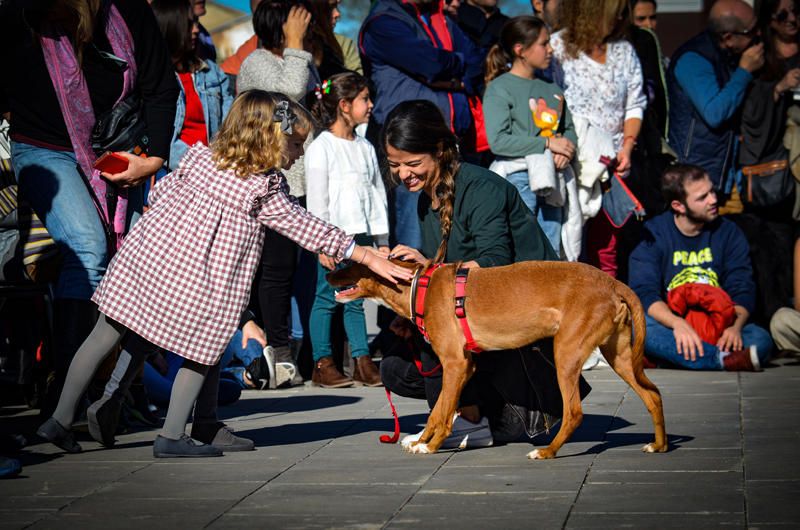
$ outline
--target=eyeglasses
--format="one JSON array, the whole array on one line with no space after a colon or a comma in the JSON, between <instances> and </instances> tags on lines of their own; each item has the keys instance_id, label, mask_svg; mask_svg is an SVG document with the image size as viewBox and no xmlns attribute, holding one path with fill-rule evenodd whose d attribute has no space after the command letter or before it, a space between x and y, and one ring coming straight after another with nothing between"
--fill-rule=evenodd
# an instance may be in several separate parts
<instances>
[{"instance_id":1,"label":"eyeglasses","mask_svg":"<svg viewBox=\"0 0 800 530\"><path fill-rule=\"evenodd\" d=\"M783 9L777 13L772 15L772 19L777 22L782 23L786 22L791 14L797 19L798 11L794 8L790 10L788 9Z\"/></svg>"},{"instance_id":2,"label":"eyeglasses","mask_svg":"<svg viewBox=\"0 0 800 530\"><path fill-rule=\"evenodd\" d=\"M653 15L645 16L636 16L634 17L636 22L655 21L657 20L657 16L658 15L654 14Z\"/></svg>"},{"instance_id":3,"label":"eyeglasses","mask_svg":"<svg viewBox=\"0 0 800 530\"><path fill-rule=\"evenodd\" d=\"M759 29L757 25L746 30L740 31L731 31L730 33L734 35L751 38L759 33Z\"/></svg>"}]
</instances>

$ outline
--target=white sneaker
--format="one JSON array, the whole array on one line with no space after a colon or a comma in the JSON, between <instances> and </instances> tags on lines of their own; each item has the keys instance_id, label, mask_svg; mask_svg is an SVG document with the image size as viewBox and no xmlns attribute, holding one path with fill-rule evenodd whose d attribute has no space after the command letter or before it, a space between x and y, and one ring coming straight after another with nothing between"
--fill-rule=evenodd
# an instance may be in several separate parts
<instances>
[{"instance_id":1,"label":"white sneaker","mask_svg":"<svg viewBox=\"0 0 800 530\"><path fill-rule=\"evenodd\" d=\"M610 367L601 353L598 346L596 347L584 363L581 370L587 371L595 368Z\"/></svg>"},{"instance_id":2,"label":"white sneaker","mask_svg":"<svg viewBox=\"0 0 800 530\"><path fill-rule=\"evenodd\" d=\"M484 417L477 423L473 423L456 414L454 417L452 432L443 442L440 449L462 449L471 448L488 447L493 445L493 439L489 425L488 418ZM424 429L417 434L408 435L402 439L401 444L404 448L409 447L413 442L417 442L420 438Z\"/></svg>"},{"instance_id":3,"label":"white sneaker","mask_svg":"<svg viewBox=\"0 0 800 530\"><path fill-rule=\"evenodd\" d=\"M276 362L275 357L275 351L273 347L269 345L263 349L263 355L266 361L269 373L269 379L268 388L275 389L280 387L293 379L296 373L296 367L293 363L287 362Z\"/></svg>"}]
</instances>

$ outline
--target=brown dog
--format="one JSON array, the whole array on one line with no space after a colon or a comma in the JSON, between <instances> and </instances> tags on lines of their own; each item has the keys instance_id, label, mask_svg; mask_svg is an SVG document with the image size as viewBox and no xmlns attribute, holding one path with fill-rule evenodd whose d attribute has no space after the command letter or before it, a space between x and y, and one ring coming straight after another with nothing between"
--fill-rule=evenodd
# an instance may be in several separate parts
<instances>
[{"instance_id":1,"label":"brown dog","mask_svg":"<svg viewBox=\"0 0 800 530\"><path fill-rule=\"evenodd\" d=\"M667 451L667 442L661 397L657 387L645 376L643 368L643 348L646 330L641 302L630 288L599 270L586 264L542 261L521 263L500 267L470 269L466 288L466 306L467 320L477 345L485 350L504 350L522 347L544 338L553 337L555 366L563 403L563 415L561 429L548 447L530 452L527 457L534 459L553 458L583 419L578 385L583 363L597 346L614 371L640 396L652 417L655 430L655 441L644 446L643 451L650 453ZM439 358L443 371L442 391L429 417L419 441L409 444L407 450L414 453L435 453L451 431L454 415L463 387L476 368L472 354L464 350L466 340L454 312L455 276L458 265L451 264L435 270L428 287L424 310L425 324L433 350ZM374 299L410 319L411 285L407 283L393 284L377 276L364 266L356 265L328 274L328 282L339 289L336 300L344 302L360 298ZM394 261L410 268L420 268L419 264Z\"/></svg>"}]
</instances>

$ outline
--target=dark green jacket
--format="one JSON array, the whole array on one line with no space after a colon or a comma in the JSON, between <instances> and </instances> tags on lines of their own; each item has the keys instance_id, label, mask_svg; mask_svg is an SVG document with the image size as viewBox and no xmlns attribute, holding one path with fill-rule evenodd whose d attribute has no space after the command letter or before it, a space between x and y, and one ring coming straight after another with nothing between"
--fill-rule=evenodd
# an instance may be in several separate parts
<instances>
[{"instance_id":1,"label":"dark green jacket","mask_svg":"<svg viewBox=\"0 0 800 530\"><path fill-rule=\"evenodd\" d=\"M463 162L455 178L455 196L453 220L445 262L476 261L482 267L500 266L522 261L535 260L557 260L558 258L538 224L536 218L523 202L516 188L504 179L489 170ZM422 253L429 258L434 257L441 241L441 231L439 213L431 208L431 200L424 192L419 198L418 211L422 232Z\"/></svg>"}]
</instances>

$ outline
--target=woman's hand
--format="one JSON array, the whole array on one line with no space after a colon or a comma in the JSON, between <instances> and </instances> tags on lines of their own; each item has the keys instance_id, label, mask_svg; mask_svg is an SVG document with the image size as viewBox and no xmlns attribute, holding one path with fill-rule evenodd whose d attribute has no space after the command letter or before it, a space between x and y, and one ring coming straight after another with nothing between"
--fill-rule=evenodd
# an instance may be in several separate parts
<instances>
[{"instance_id":1,"label":"woman's hand","mask_svg":"<svg viewBox=\"0 0 800 530\"><path fill-rule=\"evenodd\" d=\"M350 259L356 262L364 265L377 274L395 284L400 280L410 281L413 277L413 272L407 268L394 264L389 260L381 256L375 251L359 245L357 245Z\"/></svg>"},{"instance_id":2,"label":"woman's hand","mask_svg":"<svg viewBox=\"0 0 800 530\"><path fill-rule=\"evenodd\" d=\"M301 5L295 5L290 10L286 21L283 25L284 41L285 48L304 50L304 38L311 20L311 14Z\"/></svg>"},{"instance_id":3,"label":"woman's hand","mask_svg":"<svg viewBox=\"0 0 800 530\"><path fill-rule=\"evenodd\" d=\"M623 141L623 145L616 157L617 165L614 172L618 175L622 175L630 171L631 165L631 156L635 143L626 137L626 141Z\"/></svg>"},{"instance_id":4,"label":"woman's hand","mask_svg":"<svg viewBox=\"0 0 800 530\"><path fill-rule=\"evenodd\" d=\"M118 186L124 188L135 187L157 172L164 165L164 160L159 157L149 157L145 158L126 152L116 152L115 154L125 157L129 163L128 168L124 171L116 174L100 173L104 178Z\"/></svg>"},{"instance_id":5,"label":"woman's hand","mask_svg":"<svg viewBox=\"0 0 800 530\"><path fill-rule=\"evenodd\" d=\"M568 138L562 137L549 137L548 148L555 154L559 154L564 156L571 160L575 153L575 145Z\"/></svg>"},{"instance_id":6,"label":"woman's hand","mask_svg":"<svg viewBox=\"0 0 800 530\"><path fill-rule=\"evenodd\" d=\"M320 263L322 267L326 268L328 270L334 270L336 266L336 262L333 257L322 254L320 254L318 258Z\"/></svg>"},{"instance_id":7,"label":"woman's hand","mask_svg":"<svg viewBox=\"0 0 800 530\"><path fill-rule=\"evenodd\" d=\"M557 170L563 170L568 166L570 162L570 158L567 157L561 154L554 153L553 156L554 164Z\"/></svg>"},{"instance_id":8,"label":"woman's hand","mask_svg":"<svg viewBox=\"0 0 800 530\"><path fill-rule=\"evenodd\" d=\"M787 72L783 78L776 84L774 92L776 101L784 92L798 88L800 85L800 68L793 68Z\"/></svg>"},{"instance_id":9,"label":"woman's hand","mask_svg":"<svg viewBox=\"0 0 800 530\"><path fill-rule=\"evenodd\" d=\"M396 245L390 252L387 257L390 258L397 258L406 261L411 261L422 264L426 263L427 259L416 249L403 245Z\"/></svg>"},{"instance_id":10,"label":"woman's hand","mask_svg":"<svg viewBox=\"0 0 800 530\"><path fill-rule=\"evenodd\" d=\"M267 339L264 330L252 320L249 320L242 328L242 341L241 345L243 349L245 349L249 340L255 340L263 347L267 347Z\"/></svg>"}]
</instances>

